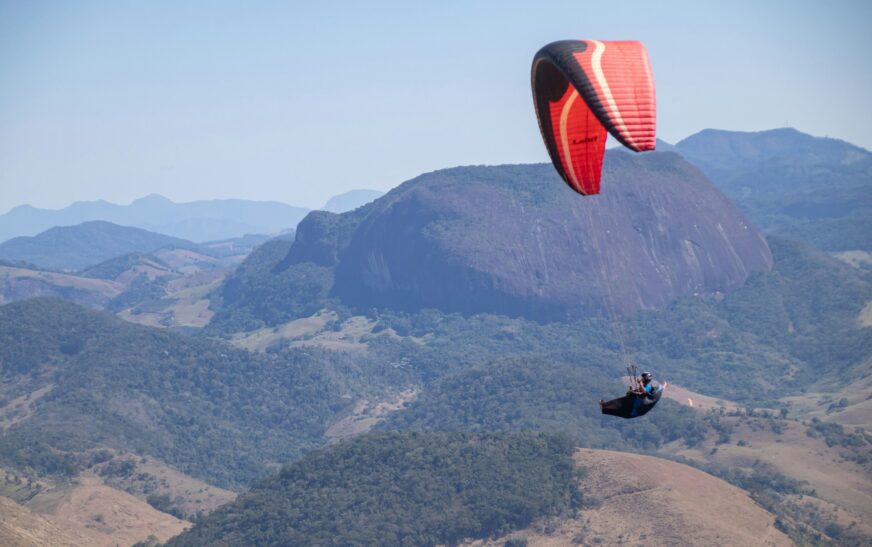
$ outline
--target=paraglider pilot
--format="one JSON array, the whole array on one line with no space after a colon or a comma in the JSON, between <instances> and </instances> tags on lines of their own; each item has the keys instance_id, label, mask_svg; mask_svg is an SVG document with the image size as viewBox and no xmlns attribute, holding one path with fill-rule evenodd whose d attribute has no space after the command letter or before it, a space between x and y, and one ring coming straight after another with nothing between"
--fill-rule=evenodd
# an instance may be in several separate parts
<instances>
[{"instance_id":1,"label":"paraglider pilot","mask_svg":"<svg viewBox=\"0 0 872 547\"><path fill-rule=\"evenodd\" d=\"M600 406L603 414L621 417L628 419L644 415L654 407L661 397L664 387L654 380L651 372L643 372L635 383L636 387L628 391L625 396L609 401L600 401Z\"/></svg>"}]
</instances>

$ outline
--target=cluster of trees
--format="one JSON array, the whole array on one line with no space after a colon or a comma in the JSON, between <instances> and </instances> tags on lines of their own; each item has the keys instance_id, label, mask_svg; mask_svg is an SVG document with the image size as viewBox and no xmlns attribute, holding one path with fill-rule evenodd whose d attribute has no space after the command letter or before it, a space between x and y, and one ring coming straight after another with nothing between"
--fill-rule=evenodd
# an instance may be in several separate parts
<instances>
[{"instance_id":1,"label":"cluster of trees","mask_svg":"<svg viewBox=\"0 0 872 547\"><path fill-rule=\"evenodd\" d=\"M872 436L862 428L857 428L851 432L840 424L821 421L817 418L813 418L807 433L811 437L823 439L829 447L840 447L842 456L862 466L868 471L872 471Z\"/></svg>"},{"instance_id":2,"label":"cluster of trees","mask_svg":"<svg viewBox=\"0 0 872 547\"><path fill-rule=\"evenodd\" d=\"M529 525L533 520L547 515L568 514L580 506L581 496L573 479L572 442L564 436L532 433L507 434L431 433L386 433L369 435L309 454L300 461L285 467L277 476L261 482L236 501L215 511L191 530L169 541L168 546L221 545L420 545L452 544L464 538L496 536Z\"/></svg>"},{"instance_id":3,"label":"cluster of trees","mask_svg":"<svg viewBox=\"0 0 872 547\"><path fill-rule=\"evenodd\" d=\"M72 476L81 468L78 458L73 454L55 449L42 433L37 431L17 431L13 431L0 436L0 462L11 468L35 473L41 475L49 475Z\"/></svg>"}]
</instances>

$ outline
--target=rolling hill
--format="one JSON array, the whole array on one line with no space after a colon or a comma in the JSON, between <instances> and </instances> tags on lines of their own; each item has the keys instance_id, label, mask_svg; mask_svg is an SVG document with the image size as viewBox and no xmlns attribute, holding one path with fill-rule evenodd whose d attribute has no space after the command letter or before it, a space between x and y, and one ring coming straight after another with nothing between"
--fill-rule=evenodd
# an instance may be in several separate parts
<instances>
[{"instance_id":1,"label":"rolling hill","mask_svg":"<svg viewBox=\"0 0 872 547\"><path fill-rule=\"evenodd\" d=\"M487 536L525 526L538 517L570 512L581 501L572 478L572 447L566 438L541 434L434 434L386 434L367 436L312 453L300 461L285 467L278 475L260 482L236 501L212 513L190 531L170 541L167 546L218 545L425 545L452 544L463 538Z\"/></svg>"},{"instance_id":2,"label":"rolling hill","mask_svg":"<svg viewBox=\"0 0 872 547\"><path fill-rule=\"evenodd\" d=\"M19 504L8 498L0 496L0 542L4 547L57 546L71 547L85 545L97 547L114 547L120 544L129 545L139 541L147 541L150 536L163 542L185 530L190 524L154 508L144 501L122 491L102 485L96 477L81 477L76 485L68 487L50 507L31 509L26 505L39 505L31 500L26 504Z\"/></svg>"},{"instance_id":3,"label":"rolling hill","mask_svg":"<svg viewBox=\"0 0 872 547\"><path fill-rule=\"evenodd\" d=\"M433 433L429 434L366 436L313 454L254 487L235 502L215 512L187 532L169 542L169 546L224 545L348 544L413 545L547 545L592 544L617 545L636 542L652 545L792 545L791 540L774 526L775 516L761 508L744 491L693 468L653 457L594 450L573 451L567 441L539 434L486 434L472 435Z\"/></svg>"},{"instance_id":4,"label":"rolling hill","mask_svg":"<svg viewBox=\"0 0 872 547\"><path fill-rule=\"evenodd\" d=\"M0 460L11 466L26 466L40 473L75 475L82 470L81 454L102 447L155 456L185 472L219 485L244 484L263 473L270 463L294 460L304 449L319 445L333 415L347 405L323 360L311 353L293 352L280 359L250 354L211 340L192 338L163 330L130 324L112 316L55 299L36 299L0 306L0 370L5 378L17 379L0 385L4 431L0 435Z\"/></svg>"},{"instance_id":5,"label":"rolling hill","mask_svg":"<svg viewBox=\"0 0 872 547\"><path fill-rule=\"evenodd\" d=\"M12 262L21 262L33 264L40 267L62 271L77 271L129 253L148 253L161 248L170 247L195 250L201 250L199 246L189 241L128 226L122 226L102 221L92 221L73 226L54 227L33 237L18 237L0 244L0 259Z\"/></svg>"}]
</instances>

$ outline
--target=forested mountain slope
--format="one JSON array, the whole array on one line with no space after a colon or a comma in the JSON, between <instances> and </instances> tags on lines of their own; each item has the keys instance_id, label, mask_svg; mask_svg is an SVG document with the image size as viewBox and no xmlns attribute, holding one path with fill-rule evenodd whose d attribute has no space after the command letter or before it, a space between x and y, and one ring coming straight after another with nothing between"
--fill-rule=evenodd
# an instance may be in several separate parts
<instances>
[{"instance_id":1,"label":"forested mountain slope","mask_svg":"<svg viewBox=\"0 0 872 547\"><path fill-rule=\"evenodd\" d=\"M767 232L807 241L823 249L833 251L872 250L872 152L837 139L814 137L789 128L757 132L744 132L707 129L677 143L676 150L699 168L750 217L753 222Z\"/></svg>"},{"instance_id":2,"label":"forested mountain slope","mask_svg":"<svg viewBox=\"0 0 872 547\"><path fill-rule=\"evenodd\" d=\"M40 472L74 474L80 466L80 455L102 446L156 456L190 474L220 485L244 484L263 473L268 463L294 460L304 449L319 445L331 416L346 405L337 386L327 378L328 372L318 356L288 351L281 359L251 354L208 339L196 339L158 329L139 326L59 300L36 299L0 306L0 363L2 399L8 402L27 396L29 412L24 416L10 416L0 444L0 459L12 465L25 465Z\"/></svg>"}]
</instances>

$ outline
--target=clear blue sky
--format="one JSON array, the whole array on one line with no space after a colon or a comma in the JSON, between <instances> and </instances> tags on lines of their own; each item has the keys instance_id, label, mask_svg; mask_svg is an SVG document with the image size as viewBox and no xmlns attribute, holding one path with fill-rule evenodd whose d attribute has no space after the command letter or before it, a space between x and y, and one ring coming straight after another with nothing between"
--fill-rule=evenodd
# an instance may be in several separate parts
<instances>
[{"instance_id":1,"label":"clear blue sky","mask_svg":"<svg viewBox=\"0 0 872 547\"><path fill-rule=\"evenodd\" d=\"M672 143L706 127L755 131L788 125L815 135L837 137L872 149L872 31L872 2L784 1L674 2L552 1L329 2L207 1L0 1L0 213L22 203L55 209L76 200L104 199L122 204L154 191L177 201L224 197L276 200L311 207L321 206L330 196L352 188L388 189L422 172L456 165L542 162L548 159L538 132L529 89L529 65L535 50L552 40L571 38L638 39L645 42L652 60L658 95L659 136Z\"/></svg>"}]
</instances>

